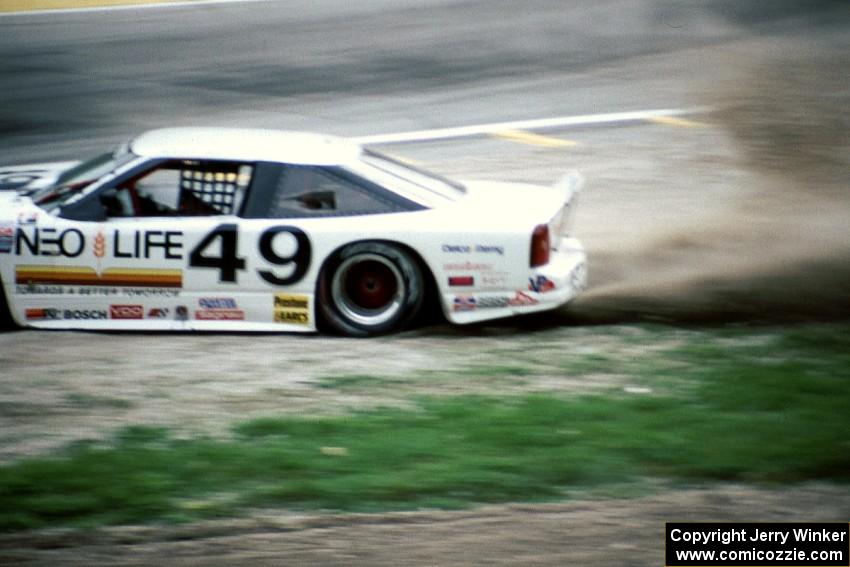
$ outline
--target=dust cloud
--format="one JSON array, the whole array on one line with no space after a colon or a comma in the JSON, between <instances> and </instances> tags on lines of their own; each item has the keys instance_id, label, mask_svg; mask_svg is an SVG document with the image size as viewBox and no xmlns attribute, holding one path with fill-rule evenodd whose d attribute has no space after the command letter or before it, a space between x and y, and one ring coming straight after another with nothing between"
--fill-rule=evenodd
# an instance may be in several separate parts
<instances>
[{"instance_id":1,"label":"dust cloud","mask_svg":"<svg viewBox=\"0 0 850 567\"><path fill-rule=\"evenodd\" d=\"M643 235L629 247L601 251L594 259L590 291L570 308L571 314L586 322L658 320L680 323L818 320L850 316L850 130L847 111L850 107L850 56L845 46L826 45L824 41L775 39L754 40L717 56L715 72L706 71L712 79L699 87L699 102L715 109L706 120L723 128L736 145L747 186L736 188L737 198L679 228Z\"/></svg>"}]
</instances>

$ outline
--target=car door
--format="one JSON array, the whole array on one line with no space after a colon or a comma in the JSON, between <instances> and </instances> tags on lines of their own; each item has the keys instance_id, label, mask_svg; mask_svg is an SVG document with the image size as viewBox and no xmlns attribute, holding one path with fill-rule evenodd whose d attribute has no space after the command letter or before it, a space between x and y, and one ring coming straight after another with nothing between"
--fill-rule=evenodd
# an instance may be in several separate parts
<instances>
[{"instance_id":1,"label":"car door","mask_svg":"<svg viewBox=\"0 0 850 567\"><path fill-rule=\"evenodd\" d=\"M103 295L102 308L108 314L109 328L190 329L238 329L259 315L250 292L239 286L234 272L240 267L231 259L238 254L230 249L240 221L237 215L250 185L254 166L249 163L215 160L162 159L148 161L101 187L66 214L73 216L87 210L97 221L79 223L89 250L89 261L95 274L90 285L81 287L81 292Z\"/></svg>"}]
</instances>

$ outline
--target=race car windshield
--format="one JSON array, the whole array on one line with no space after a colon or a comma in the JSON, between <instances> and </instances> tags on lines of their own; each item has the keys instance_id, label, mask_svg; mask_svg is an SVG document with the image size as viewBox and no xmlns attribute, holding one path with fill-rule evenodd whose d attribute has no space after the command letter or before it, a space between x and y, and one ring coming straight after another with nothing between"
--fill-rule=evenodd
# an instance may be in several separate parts
<instances>
[{"instance_id":1,"label":"race car windshield","mask_svg":"<svg viewBox=\"0 0 850 567\"><path fill-rule=\"evenodd\" d=\"M33 196L33 202L49 211L60 207L73 196L96 180L120 167L136 157L123 147L114 152L102 154L79 164L64 172L60 175L55 185L42 189Z\"/></svg>"},{"instance_id":2,"label":"race car windshield","mask_svg":"<svg viewBox=\"0 0 850 567\"><path fill-rule=\"evenodd\" d=\"M396 190L406 196L426 206L433 206L446 201L457 201L466 193L463 185L422 170L379 153L368 150L363 152L361 158L362 162L370 166L364 173L371 178Z\"/></svg>"}]
</instances>

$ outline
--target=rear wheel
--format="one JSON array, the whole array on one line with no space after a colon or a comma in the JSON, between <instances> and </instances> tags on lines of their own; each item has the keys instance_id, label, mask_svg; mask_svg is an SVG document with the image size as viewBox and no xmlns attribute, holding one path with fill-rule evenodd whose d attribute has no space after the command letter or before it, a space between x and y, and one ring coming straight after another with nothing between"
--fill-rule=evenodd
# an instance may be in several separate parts
<instances>
[{"instance_id":1,"label":"rear wheel","mask_svg":"<svg viewBox=\"0 0 850 567\"><path fill-rule=\"evenodd\" d=\"M421 270L410 254L398 247L382 243L358 243L345 247L331 258L324 267L319 282L319 303L317 307L324 321L336 332L351 336L365 337L395 332L404 328L413 320L420 309L425 295Z\"/></svg>"}]
</instances>

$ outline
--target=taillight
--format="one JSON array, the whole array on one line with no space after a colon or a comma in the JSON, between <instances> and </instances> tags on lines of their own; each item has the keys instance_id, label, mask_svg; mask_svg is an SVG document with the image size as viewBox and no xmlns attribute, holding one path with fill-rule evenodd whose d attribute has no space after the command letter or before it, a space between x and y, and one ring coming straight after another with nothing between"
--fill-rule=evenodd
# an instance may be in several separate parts
<instances>
[{"instance_id":1,"label":"taillight","mask_svg":"<svg viewBox=\"0 0 850 567\"><path fill-rule=\"evenodd\" d=\"M550 236L548 224L537 225L532 234L530 254L530 267L536 267L544 265L549 262L550 254Z\"/></svg>"}]
</instances>

